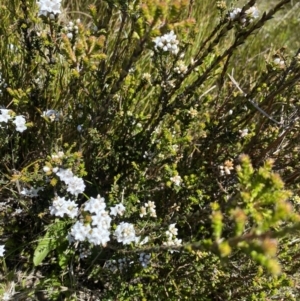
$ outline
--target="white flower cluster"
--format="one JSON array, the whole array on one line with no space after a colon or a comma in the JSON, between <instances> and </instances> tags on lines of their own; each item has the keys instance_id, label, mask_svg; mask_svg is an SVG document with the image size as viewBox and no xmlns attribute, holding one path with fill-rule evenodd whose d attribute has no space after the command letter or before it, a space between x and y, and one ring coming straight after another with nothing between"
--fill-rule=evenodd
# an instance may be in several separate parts
<instances>
[{"instance_id":1,"label":"white flower cluster","mask_svg":"<svg viewBox=\"0 0 300 301\"><path fill-rule=\"evenodd\" d=\"M180 75L184 74L186 73L188 69L184 62L181 60L180 60L176 63L176 67L174 67L174 72Z\"/></svg>"},{"instance_id":2,"label":"white flower cluster","mask_svg":"<svg viewBox=\"0 0 300 301\"><path fill-rule=\"evenodd\" d=\"M138 239L135 234L135 230L133 224L128 223L124 222L121 222L117 227L114 233L115 238L116 236L117 241L123 243L125 246L125 244L129 244L138 240Z\"/></svg>"},{"instance_id":3,"label":"white flower cluster","mask_svg":"<svg viewBox=\"0 0 300 301\"><path fill-rule=\"evenodd\" d=\"M143 73L142 75L142 79L147 82L151 85L151 74L149 73Z\"/></svg>"},{"instance_id":4,"label":"white flower cluster","mask_svg":"<svg viewBox=\"0 0 300 301\"><path fill-rule=\"evenodd\" d=\"M231 174L231 170L235 169L234 168L233 162L231 160L227 160L223 163L225 164L219 166L220 174L222 176L226 175L230 175Z\"/></svg>"},{"instance_id":5,"label":"white flower cluster","mask_svg":"<svg viewBox=\"0 0 300 301\"><path fill-rule=\"evenodd\" d=\"M180 186L182 181L182 178L178 175L175 176L170 178L171 182L173 182L176 186Z\"/></svg>"},{"instance_id":6,"label":"white flower cluster","mask_svg":"<svg viewBox=\"0 0 300 301\"><path fill-rule=\"evenodd\" d=\"M167 231L166 230L166 235L167 241L162 243L164 244L162 245L169 246L180 246L182 242L182 239L178 239L177 237L178 233L178 229L174 226L177 224L173 223L175 224L170 224Z\"/></svg>"},{"instance_id":7,"label":"white flower cluster","mask_svg":"<svg viewBox=\"0 0 300 301\"><path fill-rule=\"evenodd\" d=\"M245 11L246 15L250 20L251 22L253 19L257 19L259 16L259 12L256 6L254 6L250 7L247 11L246 9L246 13Z\"/></svg>"},{"instance_id":8,"label":"white flower cluster","mask_svg":"<svg viewBox=\"0 0 300 301\"><path fill-rule=\"evenodd\" d=\"M4 255L5 249L5 245L0 245L0 257L3 257Z\"/></svg>"},{"instance_id":9,"label":"white flower cluster","mask_svg":"<svg viewBox=\"0 0 300 301\"><path fill-rule=\"evenodd\" d=\"M240 137L242 138L248 135L248 131L250 131L246 128L247 129L239 130Z\"/></svg>"},{"instance_id":10,"label":"white flower cluster","mask_svg":"<svg viewBox=\"0 0 300 301\"><path fill-rule=\"evenodd\" d=\"M169 89L171 89L175 87L175 81L173 80L169 81L163 81L161 82L161 86L163 89L167 91Z\"/></svg>"},{"instance_id":11,"label":"white flower cluster","mask_svg":"<svg viewBox=\"0 0 300 301\"><path fill-rule=\"evenodd\" d=\"M26 121L24 117L22 116L16 116L14 121L13 122L16 126L16 130L20 132L22 132L27 129L26 125Z\"/></svg>"},{"instance_id":12,"label":"white flower cluster","mask_svg":"<svg viewBox=\"0 0 300 301\"><path fill-rule=\"evenodd\" d=\"M66 155L61 151L58 152L51 155L51 156L54 166L54 167L49 163L45 163L47 164L43 167L43 171L47 174L45 175L50 175L54 173L59 177L61 181L65 183L67 187L67 191L73 195L78 196L78 194L83 193L85 189L85 185L83 179L78 177L74 175L71 169L66 169L60 168L54 165L60 165L60 167L63 163L63 159Z\"/></svg>"},{"instance_id":13,"label":"white flower cluster","mask_svg":"<svg viewBox=\"0 0 300 301\"><path fill-rule=\"evenodd\" d=\"M54 160L59 160L57 161L61 160L65 155L64 152L60 151L58 151L58 152L51 155L51 158Z\"/></svg>"},{"instance_id":14,"label":"white flower cluster","mask_svg":"<svg viewBox=\"0 0 300 301\"><path fill-rule=\"evenodd\" d=\"M67 26L64 27L63 30L66 34L66 35L68 38L68 39L72 40L75 34L75 37L78 33L78 23L79 25L81 21L82 20L78 19L75 21L76 25L75 26L74 22L70 21Z\"/></svg>"},{"instance_id":15,"label":"white flower cluster","mask_svg":"<svg viewBox=\"0 0 300 301\"><path fill-rule=\"evenodd\" d=\"M9 112L11 111L7 109L0 109L1 114L0 115L0 122L4 122L7 123L12 117Z\"/></svg>"},{"instance_id":16,"label":"white flower cluster","mask_svg":"<svg viewBox=\"0 0 300 301\"><path fill-rule=\"evenodd\" d=\"M69 242L80 241L85 241L88 235L91 230L91 228L90 224L84 224L83 222L77 221L72 227L70 233L68 237L69 241Z\"/></svg>"},{"instance_id":17,"label":"white flower cluster","mask_svg":"<svg viewBox=\"0 0 300 301\"><path fill-rule=\"evenodd\" d=\"M171 32L162 36L158 37L157 36L154 40L155 45L155 49L158 50L160 49L166 52L167 51L171 52L173 54L177 54L179 51L178 45L179 41L176 38L176 36L172 30Z\"/></svg>"},{"instance_id":18,"label":"white flower cluster","mask_svg":"<svg viewBox=\"0 0 300 301\"><path fill-rule=\"evenodd\" d=\"M85 224L78 220L72 227L70 233L71 237L76 241L80 241L82 242L86 240L95 245L100 245L105 246L110 239L110 235L111 223L112 219L109 214L106 210L106 204L104 199L99 195L95 198L91 197L84 205L83 210L91 214L91 220L90 224ZM121 224L116 227L114 234L118 242L125 244L129 244L134 241L138 241L139 238L136 237L134 227L132 224L122 222ZM123 215L125 208L122 204L118 204L110 209L110 214L114 216L118 215Z\"/></svg>"},{"instance_id":19,"label":"white flower cluster","mask_svg":"<svg viewBox=\"0 0 300 301\"><path fill-rule=\"evenodd\" d=\"M141 254L140 252L139 259L139 260L143 268L147 268L149 264L151 256L151 254L147 254L143 252Z\"/></svg>"},{"instance_id":20,"label":"white flower cluster","mask_svg":"<svg viewBox=\"0 0 300 301\"><path fill-rule=\"evenodd\" d=\"M111 218L109 215L108 211L105 210L106 206L104 198L102 198L99 194L96 198L91 197L88 202L85 203L84 210L93 214L95 214L91 216L91 224L84 226L90 229L85 238L83 235L80 239L76 238L76 233L74 233L74 227L71 232L75 239L81 241L87 239L91 243L95 245L100 245L105 246L110 239Z\"/></svg>"},{"instance_id":21,"label":"white flower cluster","mask_svg":"<svg viewBox=\"0 0 300 301\"><path fill-rule=\"evenodd\" d=\"M52 206L49 207L50 211L50 214L55 216L64 217L65 215L71 218L75 218L78 214L78 208L75 202L73 201L67 200L66 201L64 197L55 197Z\"/></svg>"},{"instance_id":22,"label":"white flower cluster","mask_svg":"<svg viewBox=\"0 0 300 301\"><path fill-rule=\"evenodd\" d=\"M281 68L284 68L285 64L285 61L280 58L281 57L276 57L273 61L274 65L275 65Z\"/></svg>"},{"instance_id":23,"label":"white flower cluster","mask_svg":"<svg viewBox=\"0 0 300 301\"><path fill-rule=\"evenodd\" d=\"M118 215L122 216L124 214L125 210L125 208L123 204L121 203L116 205L115 206L110 208L110 215L116 216Z\"/></svg>"},{"instance_id":24,"label":"white flower cluster","mask_svg":"<svg viewBox=\"0 0 300 301\"><path fill-rule=\"evenodd\" d=\"M157 217L156 212L156 206L154 202L148 201L148 202L143 205L145 206L141 206L140 211L140 216L141 218L145 216L149 213L151 217Z\"/></svg>"},{"instance_id":25,"label":"white flower cluster","mask_svg":"<svg viewBox=\"0 0 300 301\"><path fill-rule=\"evenodd\" d=\"M235 8L230 12L229 13L229 18L231 21L235 21L238 20L243 24L244 24L248 21L249 22L251 22L259 17L259 12L256 6L251 6L247 11L246 9L245 14L241 15L242 9L240 8Z\"/></svg>"},{"instance_id":26,"label":"white flower cluster","mask_svg":"<svg viewBox=\"0 0 300 301\"><path fill-rule=\"evenodd\" d=\"M20 115L19 116L15 116L13 122L15 124L17 132L22 132L27 129L26 125L26 121L24 117ZM11 110L7 109L0 109L1 114L0 115L0 123L4 122L5 123L14 118L11 115Z\"/></svg>"},{"instance_id":27,"label":"white flower cluster","mask_svg":"<svg viewBox=\"0 0 300 301\"><path fill-rule=\"evenodd\" d=\"M14 216L21 214L23 211L21 208L19 208L15 209L15 211L11 214Z\"/></svg>"},{"instance_id":28,"label":"white flower cluster","mask_svg":"<svg viewBox=\"0 0 300 301\"><path fill-rule=\"evenodd\" d=\"M234 8L229 14L229 16L230 20L235 21L233 20L237 20L240 15L240 14L242 10L241 8Z\"/></svg>"},{"instance_id":29,"label":"white flower cluster","mask_svg":"<svg viewBox=\"0 0 300 301\"><path fill-rule=\"evenodd\" d=\"M83 193L85 186L83 179L76 176L74 176L73 172L69 169L64 169L60 168L56 174L60 179L62 181L67 185L67 191L76 196L80 193Z\"/></svg>"},{"instance_id":30,"label":"white flower cluster","mask_svg":"<svg viewBox=\"0 0 300 301\"><path fill-rule=\"evenodd\" d=\"M37 3L39 7L39 16L43 15L46 16L50 13L50 17L52 13L54 15L62 13L61 12L61 0L41 0L37 2Z\"/></svg>"}]
</instances>

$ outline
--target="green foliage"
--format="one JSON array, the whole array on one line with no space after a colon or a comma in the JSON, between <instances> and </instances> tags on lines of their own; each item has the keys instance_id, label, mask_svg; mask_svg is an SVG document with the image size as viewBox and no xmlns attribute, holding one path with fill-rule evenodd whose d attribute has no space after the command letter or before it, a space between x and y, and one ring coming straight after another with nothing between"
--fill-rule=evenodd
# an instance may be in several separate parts
<instances>
[{"instance_id":1,"label":"green foliage","mask_svg":"<svg viewBox=\"0 0 300 301\"><path fill-rule=\"evenodd\" d=\"M148 0L62 1L62 13L40 15L36 1L3 0L0 6L0 97L1 101L0 166L0 246L5 246L0 287L0 295L23 300L201 300L298 300L300 224L299 207L299 97L300 61L297 25L300 5L288 0L268 1L228 1ZM97 228L102 233L109 228L109 240L104 242L89 241L95 228L95 217L98 213L111 219ZM122 222L133 226L137 239L125 244L116 233ZM172 49L161 48L160 37L169 37L172 30L177 37ZM88 210L87 205L92 198L105 203L106 209ZM86 237L74 236L76 222L88 228ZM18 127L17 117L26 119L21 131ZM119 214L113 215L114 206L120 206ZM76 211L69 217L66 212L73 210L76 201ZM65 199L70 200L66 209L62 204Z\"/></svg>"},{"instance_id":2,"label":"green foliage","mask_svg":"<svg viewBox=\"0 0 300 301\"><path fill-rule=\"evenodd\" d=\"M56 221L48 227L46 234L40 239L36 248L33 255L33 264L36 266L41 264L41 263L51 251L58 249L60 249L61 245L65 243L66 237L66 222L60 221ZM63 254L59 254L59 265L63 267L64 265L65 267L66 258Z\"/></svg>"}]
</instances>

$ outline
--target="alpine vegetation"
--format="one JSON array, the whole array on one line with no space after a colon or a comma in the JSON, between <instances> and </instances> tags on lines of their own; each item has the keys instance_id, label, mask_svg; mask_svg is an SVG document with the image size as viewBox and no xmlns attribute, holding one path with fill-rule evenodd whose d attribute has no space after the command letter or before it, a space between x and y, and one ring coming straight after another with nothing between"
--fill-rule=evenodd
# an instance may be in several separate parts
<instances>
[{"instance_id":1,"label":"alpine vegetation","mask_svg":"<svg viewBox=\"0 0 300 301\"><path fill-rule=\"evenodd\" d=\"M300 170L299 166L300 116L300 49L298 23L300 7L296 1L285 0L267 1L117 0L89 1L39 0L2 0L0 7L0 153L0 300L198 300L202 301L217 300L300 300L299 286Z\"/></svg>"}]
</instances>

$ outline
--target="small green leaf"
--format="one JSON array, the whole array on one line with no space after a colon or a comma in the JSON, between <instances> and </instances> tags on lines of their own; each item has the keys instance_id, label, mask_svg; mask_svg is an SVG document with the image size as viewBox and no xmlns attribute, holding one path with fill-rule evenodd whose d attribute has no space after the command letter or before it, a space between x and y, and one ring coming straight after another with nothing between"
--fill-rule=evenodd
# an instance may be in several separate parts
<instances>
[{"instance_id":1,"label":"small green leaf","mask_svg":"<svg viewBox=\"0 0 300 301\"><path fill-rule=\"evenodd\" d=\"M44 260L51 250L56 249L54 248L53 247L53 239L49 238L47 234L49 233L46 233L45 237L41 239L34 253L34 255L33 262L35 266L37 266Z\"/></svg>"},{"instance_id":2,"label":"small green leaf","mask_svg":"<svg viewBox=\"0 0 300 301\"><path fill-rule=\"evenodd\" d=\"M50 252L58 248L65 240L66 233L65 232L66 227L67 223L64 221L58 221L49 227L45 235L39 242L37 248L36 248L34 253L33 262L35 266L39 265L46 257Z\"/></svg>"}]
</instances>

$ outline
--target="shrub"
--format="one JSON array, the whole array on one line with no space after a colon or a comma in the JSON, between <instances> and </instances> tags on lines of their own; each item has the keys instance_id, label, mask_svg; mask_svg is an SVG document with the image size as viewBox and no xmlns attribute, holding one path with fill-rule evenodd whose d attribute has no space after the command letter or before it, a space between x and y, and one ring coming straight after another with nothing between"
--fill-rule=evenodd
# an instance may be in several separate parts
<instances>
[{"instance_id":1,"label":"shrub","mask_svg":"<svg viewBox=\"0 0 300 301\"><path fill-rule=\"evenodd\" d=\"M298 212L299 169L298 164L300 51L291 43L286 47L280 44L297 36L292 26L300 7L295 4L293 14L290 0L281 0L274 4L249 1L243 5L236 1L198 2L183 0L168 1L156 0L136 1L106 0L88 4L83 1L63 3L59 0L43 1L4 0L0 10L3 21L0 25L1 122L1 241L2 269L1 292L3 300L231 300L297 300L298 258L300 219ZM277 34L281 25L286 29L287 36ZM273 48L267 44L276 37Z\"/></svg>"}]
</instances>

